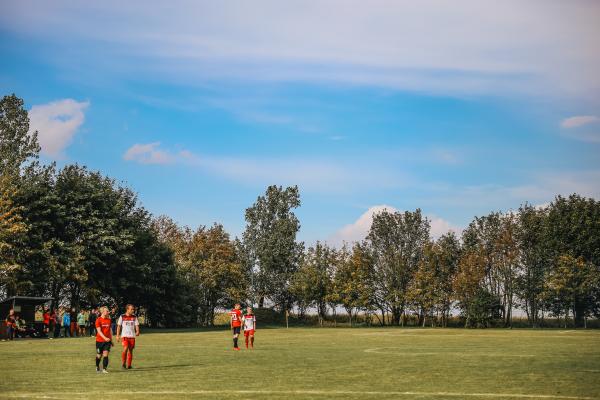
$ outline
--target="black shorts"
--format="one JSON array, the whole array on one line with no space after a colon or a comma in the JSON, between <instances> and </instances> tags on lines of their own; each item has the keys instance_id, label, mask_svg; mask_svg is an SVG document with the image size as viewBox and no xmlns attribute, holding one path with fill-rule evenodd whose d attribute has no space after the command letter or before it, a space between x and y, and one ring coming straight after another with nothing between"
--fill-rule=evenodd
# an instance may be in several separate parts
<instances>
[{"instance_id":1,"label":"black shorts","mask_svg":"<svg viewBox=\"0 0 600 400\"><path fill-rule=\"evenodd\" d=\"M106 352L110 352L111 346L112 346L112 342L96 342L96 350L97 354L101 354L106 351Z\"/></svg>"},{"instance_id":2,"label":"black shorts","mask_svg":"<svg viewBox=\"0 0 600 400\"><path fill-rule=\"evenodd\" d=\"M240 334L241 330L241 327L233 327L232 330L233 328L233 332L234 336L236 334Z\"/></svg>"}]
</instances>

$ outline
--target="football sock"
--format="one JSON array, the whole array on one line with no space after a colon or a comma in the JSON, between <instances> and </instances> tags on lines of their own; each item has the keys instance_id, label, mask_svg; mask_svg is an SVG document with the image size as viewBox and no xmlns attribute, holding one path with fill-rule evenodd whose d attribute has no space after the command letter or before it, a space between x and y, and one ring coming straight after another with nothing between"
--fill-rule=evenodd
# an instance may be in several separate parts
<instances>
[{"instance_id":1,"label":"football sock","mask_svg":"<svg viewBox=\"0 0 600 400\"><path fill-rule=\"evenodd\" d=\"M238 338L236 337L237 338L233 338L234 348L237 348L238 346Z\"/></svg>"},{"instance_id":2,"label":"football sock","mask_svg":"<svg viewBox=\"0 0 600 400\"><path fill-rule=\"evenodd\" d=\"M129 350L129 351L127 355L127 365L130 367L132 365L132 361L133 357L132 350Z\"/></svg>"},{"instance_id":3,"label":"football sock","mask_svg":"<svg viewBox=\"0 0 600 400\"><path fill-rule=\"evenodd\" d=\"M95 358L96 368L99 368L101 359L97 357Z\"/></svg>"},{"instance_id":4,"label":"football sock","mask_svg":"<svg viewBox=\"0 0 600 400\"><path fill-rule=\"evenodd\" d=\"M252 337L250 338L251 346L252 347L253 347L254 341L254 337Z\"/></svg>"},{"instance_id":5,"label":"football sock","mask_svg":"<svg viewBox=\"0 0 600 400\"><path fill-rule=\"evenodd\" d=\"M102 362L103 360L103 369L107 369L109 361L108 356L104 356Z\"/></svg>"},{"instance_id":6,"label":"football sock","mask_svg":"<svg viewBox=\"0 0 600 400\"><path fill-rule=\"evenodd\" d=\"M248 342L249 344L248 339L249 338L246 338L245 341L245 347L248 348Z\"/></svg>"},{"instance_id":7,"label":"football sock","mask_svg":"<svg viewBox=\"0 0 600 400\"><path fill-rule=\"evenodd\" d=\"M127 350L127 349L122 352L122 364L124 365L126 361L128 351Z\"/></svg>"}]
</instances>

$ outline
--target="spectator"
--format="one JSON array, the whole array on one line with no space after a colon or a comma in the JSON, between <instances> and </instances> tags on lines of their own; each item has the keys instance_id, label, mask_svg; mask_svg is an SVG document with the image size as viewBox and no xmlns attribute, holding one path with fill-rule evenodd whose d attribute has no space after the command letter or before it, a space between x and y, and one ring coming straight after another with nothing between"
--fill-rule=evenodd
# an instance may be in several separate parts
<instances>
[{"instance_id":1,"label":"spectator","mask_svg":"<svg viewBox=\"0 0 600 400\"><path fill-rule=\"evenodd\" d=\"M62 323L64 330L64 336L65 338L71 336L70 331L70 327L71 323L70 314L68 310L64 310L63 313Z\"/></svg>"},{"instance_id":2,"label":"spectator","mask_svg":"<svg viewBox=\"0 0 600 400\"><path fill-rule=\"evenodd\" d=\"M13 309L10 309L9 313L6 318L5 321L7 329L6 331L8 340L13 340L13 339L15 335L16 324L15 313Z\"/></svg>"},{"instance_id":3,"label":"spectator","mask_svg":"<svg viewBox=\"0 0 600 400\"><path fill-rule=\"evenodd\" d=\"M54 330L53 334L54 338L59 338L61 334L60 332L61 330L62 317L60 314L60 310L57 310L53 312L54 318Z\"/></svg>"},{"instance_id":4,"label":"spectator","mask_svg":"<svg viewBox=\"0 0 600 400\"><path fill-rule=\"evenodd\" d=\"M111 322L111 326L112 334L115 335L116 335L116 330L117 326L116 322L118 317L118 309L117 307L113 307L110 314Z\"/></svg>"},{"instance_id":5,"label":"spectator","mask_svg":"<svg viewBox=\"0 0 600 400\"><path fill-rule=\"evenodd\" d=\"M85 336L85 331L86 317L85 312L82 308L77 316L78 334L78 336L82 337Z\"/></svg>"},{"instance_id":6,"label":"spectator","mask_svg":"<svg viewBox=\"0 0 600 400\"><path fill-rule=\"evenodd\" d=\"M77 313L75 308L72 308L70 312L70 333L71 337L76 337L77 335Z\"/></svg>"},{"instance_id":7,"label":"spectator","mask_svg":"<svg viewBox=\"0 0 600 400\"><path fill-rule=\"evenodd\" d=\"M15 317L16 321L16 328L15 337L17 337L24 338L28 336L32 338L36 336L36 331L32 328L27 326L26 321L23 319L17 314Z\"/></svg>"},{"instance_id":8,"label":"spectator","mask_svg":"<svg viewBox=\"0 0 600 400\"><path fill-rule=\"evenodd\" d=\"M97 317L97 312L95 308L93 309L92 309L89 315L89 332L90 336L95 336L96 334L96 330L95 325Z\"/></svg>"},{"instance_id":9,"label":"spectator","mask_svg":"<svg viewBox=\"0 0 600 400\"><path fill-rule=\"evenodd\" d=\"M45 308L43 310L43 332L44 336L49 337L50 318L50 314L49 309Z\"/></svg>"}]
</instances>

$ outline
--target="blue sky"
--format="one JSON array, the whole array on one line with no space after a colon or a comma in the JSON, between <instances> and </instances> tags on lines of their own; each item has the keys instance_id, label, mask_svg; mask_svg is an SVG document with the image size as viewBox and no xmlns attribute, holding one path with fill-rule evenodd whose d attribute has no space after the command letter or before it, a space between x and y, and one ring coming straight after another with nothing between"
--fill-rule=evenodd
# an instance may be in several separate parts
<instances>
[{"instance_id":1,"label":"blue sky","mask_svg":"<svg viewBox=\"0 0 600 400\"><path fill-rule=\"evenodd\" d=\"M518 207L520 203L544 204L558 194L578 193L600 199L600 29L597 25L600 3L591 1L462 2L355 1L170 2L168 6L152 2L104 2L92 6L70 1L0 1L0 87L2 94L16 92L31 110L32 128L39 130L44 160L86 165L122 181L139 193L141 203L156 215L165 214L193 227L220 221L235 236L244 229L243 212L269 184L300 185L302 198L300 239L311 243L318 239L335 243L362 238L369 225L372 213L385 207L401 210L420 208L432 219L433 236L466 226L473 216Z\"/></svg>"}]
</instances>

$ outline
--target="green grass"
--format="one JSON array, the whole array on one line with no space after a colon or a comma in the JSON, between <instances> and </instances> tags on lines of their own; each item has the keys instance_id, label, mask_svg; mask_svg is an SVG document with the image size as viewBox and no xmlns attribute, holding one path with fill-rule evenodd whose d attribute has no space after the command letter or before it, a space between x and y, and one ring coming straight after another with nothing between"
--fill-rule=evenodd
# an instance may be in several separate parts
<instances>
[{"instance_id":1,"label":"green grass","mask_svg":"<svg viewBox=\"0 0 600 400\"><path fill-rule=\"evenodd\" d=\"M94 370L94 342L89 338L0 342L0 398L63 398L176 399L180 398L269 399L441 399L600 398L600 331L423 329L375 328L356 329L294 328L258 330L255 351L232 352L229 331L180 331L143 334L138 340L133 371L120 371L120 345L114 347L111 357L110 374L97 375Z\"/></svg>"}]
</instances>

